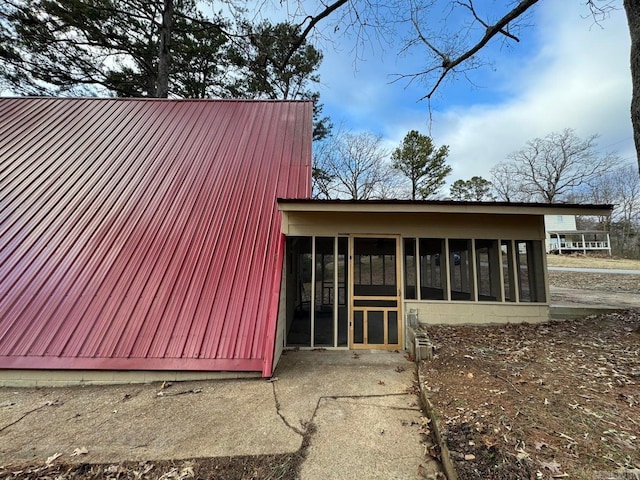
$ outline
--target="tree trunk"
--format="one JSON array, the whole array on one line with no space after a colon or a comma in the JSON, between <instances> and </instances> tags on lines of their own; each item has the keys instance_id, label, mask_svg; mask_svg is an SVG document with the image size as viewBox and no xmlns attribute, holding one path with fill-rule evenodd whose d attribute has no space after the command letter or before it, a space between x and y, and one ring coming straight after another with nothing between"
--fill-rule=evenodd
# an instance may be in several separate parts
<instances>
[{"instance_id":1,"label":"tree trunk","mask_svg":"<svg viewBox=\"0 0 640 480\"><path fill-rule=\"evenodd\" d=\"M162 19L162 24L160 32L160 38L157 81L155 97L162 98L168 97L169 72L170 66L171 38L171 34L174 9L173 0L164 0L164 5Z\"/></svg>"},{"instance_id":2,"label":"tree trunk","mask_svg":"<svg viewBox=\"0 0 640 480\"><path fill-rule=\"evenodd\" d=\"M631 118L634 135L634 139L636 152L640 152L640 0L624 0L624 6L626 13L631 39L631 47L630 62L632 85ZM638 155L638 168L640 174L640 155Z\"/></svg>"}]
</instances>

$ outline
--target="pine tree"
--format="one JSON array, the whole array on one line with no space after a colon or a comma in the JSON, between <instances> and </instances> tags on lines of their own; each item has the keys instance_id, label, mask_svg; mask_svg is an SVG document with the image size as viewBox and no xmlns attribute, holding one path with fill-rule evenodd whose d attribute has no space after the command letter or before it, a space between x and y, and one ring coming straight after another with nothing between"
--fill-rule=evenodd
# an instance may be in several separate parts
<instances>
[{"instance_id":1,"label":"pine tree","mask_svg":"<svg viewBox=\"0 0 640 480\"><path fill-rule=\"evenodd\" d=\"M445 178L450 174L452 168L445 163L449 152L448 146L444 145L436 149L431 138L412 129L404 138L401 145L392 154L392 167L408 178L411 184L411 200L425 199L436 195L445 182Z\"/></svg>"}]
</instances>

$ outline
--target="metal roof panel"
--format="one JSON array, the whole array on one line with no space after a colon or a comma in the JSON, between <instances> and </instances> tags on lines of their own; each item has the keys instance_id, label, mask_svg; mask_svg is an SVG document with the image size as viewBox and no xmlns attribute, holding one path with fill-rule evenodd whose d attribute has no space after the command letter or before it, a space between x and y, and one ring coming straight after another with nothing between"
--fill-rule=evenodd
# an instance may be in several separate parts
<instances>
[{"instance_id":1,"label":"metal roof panel","mask_svg":"<svg viewBox=\"0 0 640 480\"><path fill-rule=\"evenodd\" d=\"M265 342L274 336L275 318L280 275L280 218L276 197L303 198L310 196L312 103L308 102L116 99L1 98L0 107L0 368L36 368L169 369L177 364L197 369L256 370L272 363L273 347Z\"/></svg>"}]
</instances>

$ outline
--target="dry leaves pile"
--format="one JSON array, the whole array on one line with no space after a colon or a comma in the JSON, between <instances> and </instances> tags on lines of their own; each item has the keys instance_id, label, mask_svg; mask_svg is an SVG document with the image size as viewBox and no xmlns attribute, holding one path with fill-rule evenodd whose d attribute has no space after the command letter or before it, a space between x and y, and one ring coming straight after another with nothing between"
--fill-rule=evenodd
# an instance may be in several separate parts
<instances>
[{"instance_id":1,"label":"dry leaves pile","mask_svg":"<svg viewBox=\"0 0 640 480\"><path fill-rule=\"evenodd\" d=\"M426 331L437 349L434 360L421 366L425 381L461 478L465 479L564 478L626 478L640 471L640 311L629 311L584 319L536 325L474 326L429 326Z\"/></svg>"},{"instance_id":2,"label":"dry leaves pile","mask_svg":"<svg viewBox=\"0 0 640 480\"><path fill-rule=\"evenodd\" d=\"M22 467L8 466L0 466L0 479L5 480L130 480L179 480L198 479L255 480L272 479L293 480L298 477L298 470L302 459L297 453L291 454L209 458L174 461L168 460L159 461L127 462L116 464L75 464L56 461L59 456L42 465L26 465Z\"/></svg>"}]
</instances>

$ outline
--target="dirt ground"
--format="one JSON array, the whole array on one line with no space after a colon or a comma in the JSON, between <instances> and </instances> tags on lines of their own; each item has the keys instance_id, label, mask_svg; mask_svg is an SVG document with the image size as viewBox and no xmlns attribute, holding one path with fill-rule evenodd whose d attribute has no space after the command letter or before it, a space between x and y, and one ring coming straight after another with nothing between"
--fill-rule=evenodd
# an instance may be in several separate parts
<instances>
[{"instance_id":1,"label":"dirt ground","mask_svg":"<svg viewBox=\"0 0 640 480\"><path fill-rule=\"evenodd\" d=\"M599 291L615 293L625 293L640 294L640 275L615 274L595 273L581 273L565 271L549 271L550 284L552 288L568 288L572 287L581 291L588 291L587 296L590 296Z\"/></svg>"},{"instance_id":2,"label":"dirt ground","mask_svg":"<svg viewBox=\"0 0 640 480\"><path fill-rule=\"evenodd\" d=\"M563 271L549 271L551 305L566 305L608 307L627 309L640 308L640 275L615 274L583 273Z\"/></svg>"},{"instance_id":3,"label":"dirt ground","mask_svg":"<svg viewBox=\"0 0 640 480\"><path fill-rule=\"evenodd\" d=\"M640 469L640 311L628 311L584 319L538 325L513 325L490 327L429 327L428 331L437 351L434 360L421 366L433 404L437 411L461 479L477 479L606 478L618 469Z\"/></svg>"},{"instance_id":4,"label":"dirt ground","mask_svg":"<svg viewBox=\"0 0 640 480\"><path fill-rule=\"evenodd\" d=\"M590 273L570 271L554 271L548 271L550 286L551 304L568 305L574 304L579 305L612 306L628 309L640 308L640 275L599 273ZM620 259L605 257L593 257L581 255L548 255L547 260L548 265L561 267L634 270L640 271L640 260Z\"/></svg>"},{"instance_id":5,"label":"dirt ground","mask_svg":"<svg viewBox=\"0 0 640 480\"><path fill-rule=\"evenodd\" d=\"M474 479L535 479L574 478L583 479L640 478L640 308L583 319L537 325L429 327L427 331L435 347L435 359L420 367L461 480ZM562 299L584 304L584 297L598 298L614 292L631 303L640 301L640 277L627 275L601 275L570 272L550 272L551 290L577 284L584 289L572 291ZM590 268L606 268L601 261L579 258L557 260L550 256L551 262L563 262L563 266L584 266L585 260ZM640 269L640 262L627 262L609 268Z\"/></svg>"}]
</instances>

